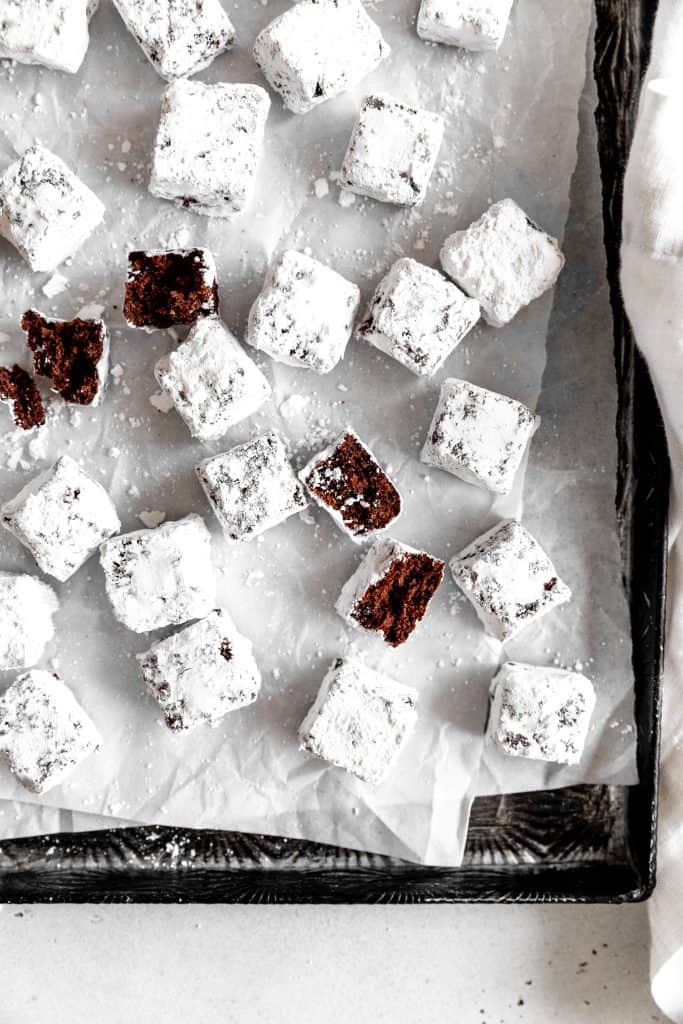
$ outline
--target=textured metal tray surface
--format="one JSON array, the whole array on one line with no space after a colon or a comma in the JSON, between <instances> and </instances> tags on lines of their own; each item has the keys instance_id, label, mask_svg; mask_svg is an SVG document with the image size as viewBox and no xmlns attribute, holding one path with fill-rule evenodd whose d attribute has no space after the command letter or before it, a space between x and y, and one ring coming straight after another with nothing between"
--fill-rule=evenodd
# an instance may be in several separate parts
<instances>
[{"instance_id":1,"label":"textured metal tray surface","mask_svg":"<svg viewBox=\"0 0 683 1024\"><path fill-rule=\"evenodd\" d=\"M58 901L229 902L629 901L646 898L654 886L661 670L663 644L668 466L664 433L647 371L636 350L621 302L618 279L622 181L633 127L639 83L646 68L657 0L596 0L595 72L599 101L596 113L603 189L604 219L619 396L619 472L617 500L632 617L640 784L629 788L597 786L479 799L474 804L463 866L457 870L426 868L366 853L292 840L227 832L142 828L35 837L0 843L0 900L22 902Z\"/></svg>"}]
</instances>

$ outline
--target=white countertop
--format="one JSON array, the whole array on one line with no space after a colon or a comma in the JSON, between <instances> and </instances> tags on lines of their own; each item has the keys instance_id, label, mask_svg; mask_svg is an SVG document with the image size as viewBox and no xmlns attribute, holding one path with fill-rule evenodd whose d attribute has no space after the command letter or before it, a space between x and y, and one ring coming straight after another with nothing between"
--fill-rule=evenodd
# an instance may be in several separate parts
<instances>
[{"instance_id":1,"label":"white countertop","mask_svg":"<svg viewBox=\"0 0 683 1024\"><path fill-rule=\"evenodd\" d=\"M643 1024L664 1021L650 998L648 975L648 928L646 907L382 906L375 907L123 906L0 906L3 953L0 1024L150 1024L290 1022L398 1024L456 1021L460 1024L577 1024L592 1020L606 1024Z\"/></svg>"}]
</instances>

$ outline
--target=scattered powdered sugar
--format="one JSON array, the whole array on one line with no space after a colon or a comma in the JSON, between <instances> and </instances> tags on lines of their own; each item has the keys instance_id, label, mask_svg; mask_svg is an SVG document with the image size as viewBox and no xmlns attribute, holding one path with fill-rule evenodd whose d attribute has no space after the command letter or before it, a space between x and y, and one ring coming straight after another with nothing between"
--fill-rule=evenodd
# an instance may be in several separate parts
<instances>
[{"instance_id":1,"label":"scattered powdered sugar","mask_svg":"<svg viewBox=\"0 0 683 1024\"><path fill-rule=\"evenodd\" d=\"M45 297L52 298L65 291L69 284L69 280L63 275L59 273L55 273L43 286L41 290Z\"/></svg>"},{"instance_id":2,"label":"scattered powdered sugar","mask_svg":"<svg viewBox=\"0 0 683 1024\"><path fill-rule=\"evenodd\" d=\"M149 403L160 412L166 414L170 412L174 407L174 403L172 398L167 392L158 392L149 396Z\"/></svg>"},{"instance_id":3,"label":"scattered powdered sugar","mask_svg":"<svg viewBox=\"0 0 683 1024\"><path fill-rule=\"evenodd\" d=\"M160 525L164 522L166 516L163 511L155 510L144 510L139 513L138 517L145 527L152 529Z\"/></svg>"}]
</instances>

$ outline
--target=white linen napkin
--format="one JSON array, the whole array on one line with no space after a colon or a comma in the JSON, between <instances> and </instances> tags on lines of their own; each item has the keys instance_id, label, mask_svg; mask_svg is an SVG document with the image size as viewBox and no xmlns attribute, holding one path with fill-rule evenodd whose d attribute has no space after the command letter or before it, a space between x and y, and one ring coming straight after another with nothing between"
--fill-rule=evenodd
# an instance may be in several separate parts
<instances>
[{"instance_id":1,"label":"white linen napkin","mask_svg":"<svg viewBox=\"0 0 683 1024\"><path fill-rule=\"evenodd\" d=\"M671 461L670 546L667 646L664 673L662 764L657 886L650 903L652 995L672 1021L683 1023L683 521L683 4L678 0L661 0L656 24L651 63L642 93L634 139L625 180L621 282L626 310L639 345L649 366L666 426Z\"/></svg>"}]
</instances>

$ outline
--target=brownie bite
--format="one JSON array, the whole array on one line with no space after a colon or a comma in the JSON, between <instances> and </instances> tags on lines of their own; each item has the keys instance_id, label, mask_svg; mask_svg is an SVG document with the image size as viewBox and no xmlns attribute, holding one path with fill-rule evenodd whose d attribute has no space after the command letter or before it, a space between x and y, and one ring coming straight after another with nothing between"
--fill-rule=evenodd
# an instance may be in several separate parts
<instances>
[{"instance_id":1,"label":"brownie bite","mask_svg":"<svg viewBox=\"0 0 683 1024\"><path fill-rule=\"evenodd\" d=\"M370 94L363 99L358 119L352 133L340 173L340 185L352 192L384 202L407 206L420 205L424 200L443 137L444 121L440 115L403 104L387 94Z\"/></svg>"},{"instance_id":2,"label":"brownie bite","mask_svg":"<svg viewBox=\"0 0 683 1024\"><path fill-rule=\"evenodd\" d=\"M471 603L487 631L502 642L510 640L522 630L552 610L569 601L571 594L569 587L561 580L551 560L533 536L517 520L503 520L475 540L451 560L450 566L455 581Z\"/></svg>"},{"instance_id":3,"label":"brownie bite","mask_svg":"<svg viewBox=\"0 0 683 1024\"><path fill-rule=\"evenodd\" d=\"M105 384L108 364L109 340L107 329L103 321L77 318L67 321L47 318L32 308L23 315L21 325L27 336L27 343L33 358L34 371L38 375L49 378L53 389L68 402L81 405L97 405Z\"/></svg>"},{"instance_id":4,"label":"brownie bite","mask_svg":"<svg viewBox=\"0 0 683 1024\"><path fill-rule=\"evenodd\" d=\"M407 640L423 617L431 600L443 578L444 562L390 538L378 541L372 546L354 573L344 586L336 604L337 611L350 624L369 631L381 633L386 643L393 647L399 646Z\"/></svg>"},{"instance_id":5,"label":"brownie bite","mask_svg":"<svg viewBox=\"0 0 683 1024\"><path fill-rule=\"evenodd\" d=\"M417 720L417 692L369 668L355 658L337 658L324 678L315 701L299 728L300 748L346 770L365 782L376 786L387 777L414 730Z\"/></svg>"},{"instance_id":6,"label":"brownie bite","mask_svg":"<svg viewBox=\"0 0 683 1024\"><path fill-rule=\"evenodd\" d=\"M226 537L234 542L249 540L278 525L291 516L305 509L307 504L304 491L294 472L282 437L275 430L269 430L245 443L202 461L196 468L197 477L220 524Z\"/></svg>"},{"instance_id":7,"label":"brownie bite","mask_svg":"<svg viewBox=\"0 0 683 1024\"><path fill-rule=\"evenodd\" d=\"M333 444L315 456L298 475L300 479L316 502L329 513L340 528L354 540L359 542L369 539L378 531L385 529L399 516L401 509L401 496L372 453L352 430L346 430Z\"/></svg>"},{"instance_id":8,"label":"brownie bite","mask_svg":"<svg viewBox=\"0 0 683 1024\"><path fill-rule=\"evenodd\" d=\"M159 75L168 80L195 74L209 65L215 57L231 46L235 38L235 30L220 0L125 0L113 0L129 31Z\"/></svg>"},{"instance_id":9,"label":"brownie bite","mask_svg":"<svg viewBox=\"0 0 683 1024\"><path fill-rule=\"evenodd\" d=\"M152 331L195 322L201 317L217 314L219 306L215 264L211 253L207 249L196 248L187 250L174 250L132 251L128 258L128 276L125 288L124 317L130 326Z\"/></svg>"},{"instance_id":10,"label":"brownie bite","mask_svg":"<svg viewBox=\"0 0 683 1024\"><path fill-rule=\"evenodd\" d=\"M0 367L0 400L8 403L11 407L13 418L17 427L27 430L43 425L46 418L41 396L33 379L20 365L15 364L9 367Z\"/></svg>"},{"instance_id":11,"label":"brownie bite","mask_svg":"<svg viewBox=\"0 0 683 1024\"><path fill-rule=\"evenodd\" d=\"M579 673L558 668L508 662L502 665L492 682L490 693L490 710L486 733L487 742L507 755L562 764L577 764L581 759L596 701L596 694L591 681Z\"/></svg>"},{"instance_id":12,"label":"brownie bite","mask_svg":"<svg viewBox=\"0 0 683 1024\"><path fill-rule=\"evenodd\" d=\"M103 541L119 531L120 523L115 508L106 490L70 456L64 454L52 466L33 478L11 499L0 506L0 522L32 555L43 572L64 583L85 563Z\"/></svg>"},{"instance_id":13,"label":"brownie bite","mask_svg":"<svg viewBox=\"0 0 683 1024\"><path fill-rule=\"evenodd\" d=\"M157 642L146 652L136 657L146 687L161 706L166 724L174 732L186 732L204 724L215 726L228 713L252 704L258 697L261 684L261 676L253 655L251 642L239 632L226 611L218 607L204 618Z\"/></svg>"},{"instance_id":14,"label":"brownie bite","mask_svg":"<svg viewBox=\"0 0 683 1024\"><path fill-rule=\"evenodd\" d=\"M61 159L42 146L33 145L0 174L0 234L14 246L34 272L51 272L62 262L75 254L103 219L105 211L104 205Z\"/></svg>"},{"instance_id":15,"label":"brownie bite","mask_svg":"<svg viewBox=\"0 0 683 1024\"><path fill-rule=\"evenodd\" d=\"M62 782L81 762L102 745L102 740L95 725L65 683L56 675L40 669L32 669L17 678L0 697L0 761L4 761L21 784L31 792L39 794L46 792Z\"/></svg>"}]
</instances>

